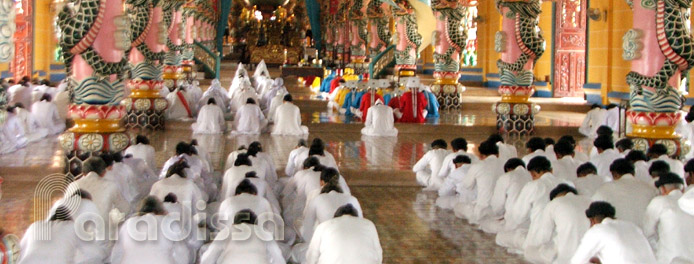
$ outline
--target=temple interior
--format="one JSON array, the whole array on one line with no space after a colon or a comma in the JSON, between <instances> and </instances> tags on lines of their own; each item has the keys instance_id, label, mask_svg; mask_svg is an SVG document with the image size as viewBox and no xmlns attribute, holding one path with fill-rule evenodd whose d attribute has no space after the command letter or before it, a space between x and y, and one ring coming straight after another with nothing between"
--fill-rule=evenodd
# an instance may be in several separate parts
<instances>
[{"instance_id":1,"label":"temple interior","mask_svg":"<svg viewBox=\"0 0 694 264\"><path fill-rule=\"evenodd\" d=\"M628 151L641 151L651 159L652 149L665 146L670 172L682 171L680 182L659 181L646 167L647 184L658 194L678 183L694 209L694 191L687 187L694 173L692 142L694 135L690 71L694 63L694 39L690 31L691 0L187 0L0 0L0 234L0 263L63 263L27 257L31 252L19 245L34 224L56 216L55 206L72 194L65 188L90 174L89 159L133 159L126 149L139 144L138 137L145 136L153 149L151 170L159 182L182 160L179 145L197 140L196 152L209 166L200 187L208 207L223 201L220 189L227 177L231 155L259 141L273 170L265 175L276 174L275 192L281 205L280 212L296 241L284 243L282 263L335 263L325 260L309 262L300 247L317 238L301 238L303 231L290 223L291 198L284 195L297 174L287 173L298 141L321 139L353 197L358 200L359 213L374 224L383 254L379 261L363 260L345 263L585 263L560 254L565 242L552 239L548 245L559 248L549 257L529 257L527 242L518 249L500 244L497 232L482 231L481 217L460 213L456 206L441 206L441 183L422 183L417 167L439 139L450 142L449 153L455 152L454 139L465 138L470 167L490 156L502 156L502 146L487 154L491 135L498 135L530 172L530 139L538 137L557 147L567 135L572 138L572 178L583 162L595 162L604 151L599 139L606 137L616 150L626 138L631 145L612 160L628 159ZM645 259L633 263L694 263L694 253L665 256L663 246L646 234L655 262ZM300 111L297 134L277 133L285 112L273 112L287 104L296 105ZM214 239L208 238L189 251L188 261L155 263L213 263L204 254ZM140 201L150 194L151 180L145 191L128 200L132 206L117 225L124 229L126 219L142 215ZM262 117L259 124L243 125L245 107L257 104ZM221 111L219 122L203 116L212 97ZM369 134L368 127L382 121L395 135ZM112 241L102 261L82 263L119 263L110 250L120 242ZM439 161L428 173L450 166L457 172L459 163ZM595 165L597 174L615 175L611 164ZM478 180L471 207L481 206L482 191ZM588 231L588 213L597 199L579 211ZM388 121L374 117L377 106L388 110ZM478 175L507 172L503 163ZM558 150L548 158L559 176L555 162L564 155ZM209 121L222 129L212 133L201 127ZM465 195L458 184L451 197L462 200ZM694 218L683 207L676 221ZM574 195L592 199L571 183ZM597 254L590 259L609 263L610 258ZM147 177L132 165L133 178ZM527 220L532 232L536 214ZM609 127L608 137L601 134L602 127ZM503 212L493 220L505 221ZM242 263L272 263L252 260ZM307 217L303 208L298 217Z\"/></svg>"}]
</instances>

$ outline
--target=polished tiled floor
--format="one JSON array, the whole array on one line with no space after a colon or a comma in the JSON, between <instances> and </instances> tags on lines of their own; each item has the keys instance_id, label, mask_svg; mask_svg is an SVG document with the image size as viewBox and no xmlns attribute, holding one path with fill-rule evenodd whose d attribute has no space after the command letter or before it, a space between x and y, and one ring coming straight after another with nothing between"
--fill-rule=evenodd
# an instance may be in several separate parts
<instances>
[{"instance_id":1,"label":"polished tiled floor","mask_svg":"<svg viewBox=\"0 0 694 264\"><path fill-rule=\"evenodd\" d=\"M310 138L319 137L327 142L328 150L335 155L339 166L354 194L360 201L366 218L373 220L379 232L384 254L384 263L522 263L521 258L495 245L493 237L478 231L448 211L443 211L433 206L436 194L422 192L415 182L411 167L426 150L429 142L437 138L450 140L456 136L467 137L472 149L487 136L495 121L494 116L488 108L443 114L439 120L432 120L426 125L397 125L402 132L397 138L376 138L362 137L358 132L361 125L326 111L316 111L304 114L303 118L311 130ZM28 225L35 219L44 217L42 213L45 209L34 208L34 190L39 181L47 175L61 171L63 151L59 149L56 137L50 137L27 147L23 150L0 157L0 174L5 180L1 188L4 192L0 205L0 228L21 236ZM286 158L299 138L272 136L268 135L235 137L226 134L213 136L195 136L203 147L210 152L214 167L218 170L222 168L227 153L241 145L258 139L273 157L280 170L286 165ZM166 131L148 132L156 151L157 161L160 165L173 154L175 145L180 141L189 141L192 137L188 122L168 122ZM580 123L583 114L556 112L545 112L538 116L538 125L552 128L537 132L539 136L559 137L558 132L546 133L542 131L552 131L555 126L574 127ZM513 138L521 150L523 139Z\"/></svg>"}]
</instances>

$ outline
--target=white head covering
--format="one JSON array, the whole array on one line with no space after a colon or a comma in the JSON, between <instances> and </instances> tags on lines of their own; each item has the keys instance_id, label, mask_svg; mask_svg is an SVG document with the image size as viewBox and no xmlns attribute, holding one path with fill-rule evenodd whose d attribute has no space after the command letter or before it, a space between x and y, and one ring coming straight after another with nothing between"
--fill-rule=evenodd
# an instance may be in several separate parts
<instances>
[{"instance_id":1,"label":"white head covering","mask_svg":"<svg viewBox=\"0 0 694 264\"><path fill-rule=\"evenodd\" d=\"M283 79L280 77L276 78L275 79L272 86L274 88L282 87L284 83Z\"/></svg>"},{"instance_id":2,"label":"white head covering","mask_svg":"<svg viewBox=\"0 0 694 264\"><path fill-rule=\"evenodd\" d=\"M267 68L266 64L263 59L261 61L257 66L253 75L254 78L259 78L257 77L261 75L261 73L264 73L266 77L269 77L270 75Z\"/></svg>"},{"instance_id":3,"label":"white head covering","mask_svg":"<svg viewBox=\"0 0 694 264\"><path fill-rule=\"evenodd\" d=\"M242 73L244 77L248 77L248 75L247 71L242 63L239 63L237 67L237 69L234 77L237 78L238 78Z\"/></svg>"},{"instance_id":4,"label":"white head covering","mask_svg":"<svg viewBox=\"0 0 694 264\"><path fill-rule=\"evenodd\" d=\"M416 88L420 87L420 82L419 77L409 77L405 78L402 78L405 80L401 80L404 82L406 88Z\"/></svg>"},{"instance_id":5,"label":"white head covering","mask_svg":"<svg viewBox=\"0 0 694 264\"><path fill-rule=\"evenodd\" d=\"M374 104L375 105L383 104L383 101L381 99L377 99Z\"/></svg>"},{"instance_id":6,"label":"white head covering","mask_svg":"<svg viewBox=\"0 0 694 264\"><path fill-rule=\"evenodd\" d=\"M377 79L370 79L368 82L368 87L371 88L378 88L379 83Z\"/></svg>"},{"instance_id":7,"label":"white head covering","mask_svg":"<svg viewBox=\"0 0 694 264\"><path fill-rule=\"evenodd\" d=\"M357 84L357 88L361 89L365 89L369 87L369 85L365 82L358 82Z\"/></svg>"},{"instance_id":8,"label":"white head covering","mask_svg":"<svg viewBox=\"0 0 694 264\"><path fill-rule=\"evenodd\" d=\"M344 86L350 88L356 88L357 86L357 81L351 80L350 81L346 81Z\"/></svg>"}]
</instances>

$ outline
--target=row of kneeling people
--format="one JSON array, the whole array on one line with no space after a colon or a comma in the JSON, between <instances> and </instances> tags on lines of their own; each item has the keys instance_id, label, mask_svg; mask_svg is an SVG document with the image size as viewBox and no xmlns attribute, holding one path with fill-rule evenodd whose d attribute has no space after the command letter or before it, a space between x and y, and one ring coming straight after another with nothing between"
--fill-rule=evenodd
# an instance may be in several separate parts
<instances>
[{"instance_id":1,"label":"row of kneeling people","mask_svg":"<svg viewBox=\"0 0 694 264\"><path fill-rule=\"evenodd\" d=\"M83 166L83 176L69 185L63 198L54 203L47 219L35 222L27 230L20 244L20 263L247 263L382 263L382 252L375 225L364 217L358 200L350 194L349 188L337 169L334 160L320 139L313 140L308 148L303 140L292 154L288 163L301 164L292 175L278 179L274 163L259 142L254 142L229 154L223 175L217 178L209 166L208 154L196 144L181 142L176 147L176 154L165 162L160 174L156 175L150 166L154 153L146 138L139 136L136 144L127 149L124 156L106 154L88 159Z\"/></svg>"},{"instance_id":2,"label":"row of kneeling people","mask_svg":"<svg viewBox=\"0 0 694 264\"><path fill-rule=\"evenodd\" d=\"M694 251L689 247L694 241L694 192L691 187L694 171L694 159L685 165L681 161L667 157L667 148L659 143L651 146L647 155L637 150L631 150L633 143L627 139L619 140L615 149L611 133L607 136L599 136L594 141L593 154L578 153L573 137L565 136L549 147L546 143L551 141L533 137L527 142L528 154L521 159L509 154L516 149L504 143L497 134L478 145L479 158L462 147L460 138L451 143L458 154L446 151L446 142L441 140L433 141L432 148L414 167L419 182L429 190L438 190L437 206L454 211L455 215L466 220L484 232L496 234L496 243L534 263L592 263L598 260L602 263L694 263Z\"/></svg>"}]
</instances>

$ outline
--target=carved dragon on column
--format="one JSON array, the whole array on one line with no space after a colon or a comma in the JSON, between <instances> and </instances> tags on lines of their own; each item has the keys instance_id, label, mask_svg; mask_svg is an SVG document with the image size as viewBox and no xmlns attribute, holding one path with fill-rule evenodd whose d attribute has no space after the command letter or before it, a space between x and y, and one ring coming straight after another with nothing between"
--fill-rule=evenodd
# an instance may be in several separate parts
<instances>
[{"instance_id":1,"label":"carved dragon on column","mask_svg":"<svg viewBox=\"0 0 694 264\"><path fill-rule=\"evenodd\" d=\"M369 1L367 0L353 0L352 5L349 11L349 15L353 32L349 32L352 38L350 47L351 61L351 67L355 69L355 74L359 75L365 73L366 45L366 40L368 39L367 24L368 24L367 19L364 13L365 9L364 1Z\"/></svg>"},{"instance_id":2,"label":"carved dragon on column","mask_svg":"<svg viewBox=\"0 0 694 264\"><path fill-rule=\"evenodd\" d=\"M183 40L181 55L181 62L184 74L186 79L191 83L195 77L195 73L193 68L195 64L194 61L193 40L195 36L189 36L189 34L195 35L193 33L192 23L194 23L195 9L195 3L191 1L184 6L182 15L183 17L183 21L181 24L181 32L186 33L181 35ZM189 32L188 30L192 30Z\"/></svg>"},{"instance_id":3,"label":"carved dragon on column","mask_svg":"<svg viewBox=\"0 0 694 264\"><path fill-rule=\"evenodd\" d=\"M690 147L683 143L674 130L681 118L681 113L678 112L683 104L684 99L678 90L681 81L694 64L694 41L688 25L688 18L693 0L668 0L640 1L628 1L634 12L634 17L638 17L642 20L634 20L634 29L628 30L624 37L624 59L632 61L632 71L627 74L626 81L630 88L630 108L627 112L627 117L634 129L626 135L634 139L635 149L646 151L654 143L664 144L668 149L670 156L684 156ZM655 19L655 41L643 39L643 31L651 29L642 25L643 20ZM648 71L652 68L662 61L662 65L659 69Z\"/></svg>"},{"instance_id":4,"label":"carved dragon on column","mask_svg":"<svg viewBox=\"0 0 694 264\"><path fill-rule=\"evenodd\" d=\"M348 12L349 5L350 1L344 0L346 1L340 1L337 12L337 15L335 19L335 25L336 39L337 45L336 43L337 60L341 62L348 60L343 56L346 54L347 50L346 42L348 41L347 34L348 31L347 28L348 23L346 19Z\"/></svg>"},{"instance_id":5,"label":"carved dragon on column","mask_svg":"<svg viewBox=\"0 0 694 264\"><path fill-rule=\"evenodd\" d=\"M393 11L395 18L397 34L397 45L395 53L396 65L395 69L397 73L402 71L400 70L409 70L401 73L411 76L415 75L417 55L419 47L422 43L422 36L418 33L415 13L414 9L407 0L400 0L398 1L394 1L398 8L393 8Z\"/></svg>"},{"instance_id":6,"label":"carved dragon on column","mask_svg":"<svg viewBox=\"0 0 694 264\"><path fill-rule=\"evenodd\" d=\"M122 103L128 112L127 121L127 126L154 129L164 129L164 112L168 105L167 100L161 97L159 92L162 88L162 61L164 57L164 52L155 52L148 46L147 39L150 34L157 34L156 38L158 43L163 43L162 39L165 37L166 29L161 30L160 23L155 22L155 12L161 12L158 6L163 2L156 0L128 1L132 27L132 45L130 65L130 78L128 85L130 92L129 98L124 99Z\"/></svg>"},{"instance_id":7,"label":"carved dragon on column","mask_svg":"<svg viewBox=\"0 0 694 264\"><path fill-rule=\"evenodd\" d=\"M166 46L168 49L164 56L164 66L163 71L164 85L172 92L180 85L180 81L183 77L181 65L182 58L181 53L185 46L176 44L172 37L175 33L172 31L180 24L175 21L177 14L183 3L182 1L172 0L166 0L164 5L163 12L164 23L166 24L169 31ZM185 17L183 19L181 24L185 24ZM180 32L178 32L180 38Z\"/></svg>"},{"instance_id":8,"label":"carved dragon on column","mask_svg":"<svg viewBox=\"0 0 694 264\"><path fill-rule=\"evenodd\" d=\"M464 16L465 8L458 0L433 0L432 7L437 17L437 31L435 31L434 43L435 49L434 55L435 69L434 76L435 82L431 87L432 91L436 96L442 109L458 109L460 106L460 94L466 89L462 85L458 83L460 64L460 53L464 49L467 38L467 32L460 29L461 23Z\"/></svg>"},{"instance_id":9,"label":"carved dragon on column","mask_svg":"<svg viewBox=\"0 0 694 264\"><path fill-rule=\"evenodd\" d=\"M68 88L71 104L68 110L68 117L74 120L76 125L60 136L60 143L67 153L67 173L75 176L81 172L82 161L94 154L105 152L120 152L128 146L129 140L119 122L126 114L125 107L119 105L124 96L124 77L128 70L128 51L131 45L129 19L122 13L121 0L83 0L79 1L70 1L75 5L67 5L59 12L57 24L62 33L59 41L65 62L68 79ZM114 30L107 34L103 33L102 29Z\"/></svg>"},{"instance_id":10,"label":"carved dragon on column","mask_svg":"<svg viewBox=\"0 0 694 264\"><path fill-rule=\"evenodd\" d=\"M385 50L391 41L392 36L390 31L388 10L382 0L371 0L368 5L367 10L367 14L371 23L371 33L368 38L370 55L372 58Z\"/></svg>"},{"instance_id":11,"label":"carved dragon on column","mask_svg":"<svg viewBox=\"0 0 694 264\"><path fill-rule=\"evenodd\" d=\"M541 0L495 0L496 7L503 17L502 27L503 31L496 32L495 51L502 53L502 58L496 62L499 69L501 84L498 91L502 96L502 101L495 104L492 109L497 113L497 126L500 131L518 134L528 134L534 132L534 116L539 110L539 106L528 102L528 98L534 93L534 76L532 70L536 61L543 55L545 48L544 38L538 26L538 18L541 11Z\"/></svg>"}]
</instances>

